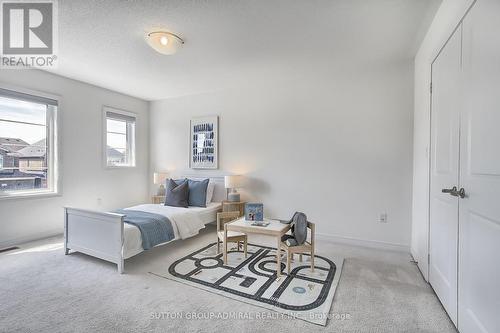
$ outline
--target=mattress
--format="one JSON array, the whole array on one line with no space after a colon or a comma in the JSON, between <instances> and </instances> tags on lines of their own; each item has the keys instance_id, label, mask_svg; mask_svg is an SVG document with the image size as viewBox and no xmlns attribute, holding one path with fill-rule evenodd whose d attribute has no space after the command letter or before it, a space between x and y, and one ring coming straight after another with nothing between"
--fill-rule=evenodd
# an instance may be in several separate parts
<instances>
[{"instance_id":1,"label":"mattress","mask_svg":"<svg viewBox=\"0 0 500 333\"><path fill-rule=\"evenodd\" d=\"M146 204L125 208L125 210L135 210L158 214L168 217L172 224L174 232L175 238L168 242L157 245L160 246L171 242L178 239L183 239L191 237L197 234L207 224L216 221L216 214L221 210L221 203L213 202L205 207L192 207L186 208L165 206L162 204ZM140 253L144 250L142 246L142 239L140 231L136 226L124 222L124 240L123 255L125 259L129 258Z\"/></svg>"}]
</instances>

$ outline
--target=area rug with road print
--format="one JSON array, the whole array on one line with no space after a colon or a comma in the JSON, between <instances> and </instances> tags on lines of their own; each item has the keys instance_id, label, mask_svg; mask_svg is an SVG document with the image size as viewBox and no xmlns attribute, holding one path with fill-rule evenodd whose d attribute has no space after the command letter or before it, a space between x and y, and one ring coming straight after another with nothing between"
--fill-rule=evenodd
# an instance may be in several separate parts
<instances>
[{"instance_id":1,"label":"area rug with road print","mask_svg":"<svg viewBox=\"0 0 500 333\"><path fill-rule=\"evenodd\" d=\"M326 325L331 306L342 269L343 258L330 259L315 254L315 271L311 271L309 254L304 254L301 262L297 254L291 264L290 274L287 274L286 260L281 262L282 277L277 278L276 249L257 245L249 244L246 259L242 250L237 248L236 243L228 252L228 262L224 265L222 253L217 253L217 243L212 243L173 262L168 268L168 272L149 272L154 275L173 280L217 294L275 311L319 325Z\"/></svg>"}]
</instances>

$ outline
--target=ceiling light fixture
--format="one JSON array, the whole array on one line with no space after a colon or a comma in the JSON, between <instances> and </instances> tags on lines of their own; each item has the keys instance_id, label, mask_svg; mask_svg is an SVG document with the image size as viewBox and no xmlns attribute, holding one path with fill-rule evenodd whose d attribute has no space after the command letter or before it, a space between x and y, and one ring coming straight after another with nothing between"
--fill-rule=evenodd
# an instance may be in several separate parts
<instances>
[{"instance_id":1,"label":"ceiling light fixture","mask_svg":"<svg viewBox=\"0 0 500 333\"><path fill-rule=\"evenodd\" d=\"M148 45L158 52L165 55L170 55L175 54L178 50L185 42L178 36L172 33L164 31L155 31L147 34L146 39Z\"/></svg>"}]
</instances>

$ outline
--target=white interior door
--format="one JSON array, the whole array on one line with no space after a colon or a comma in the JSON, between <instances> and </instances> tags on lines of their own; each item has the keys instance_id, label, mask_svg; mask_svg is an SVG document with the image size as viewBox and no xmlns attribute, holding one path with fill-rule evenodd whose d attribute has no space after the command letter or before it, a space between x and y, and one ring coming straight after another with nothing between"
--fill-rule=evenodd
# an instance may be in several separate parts
<instances>
[{"instance_id":1,"label":"white interior door","mask_svg":"<svg viewBox=\"0 0 500 333\"><path fill-rule=\"evenodd\" d=\"M464 102L461 125L461 186L465 189L466 197L460 200L459 277L459 316L458 327L461 333L491 332L500 332L500 108L500 38L498 34L500 30L500 0L478 0L463 22L463 50Z\"/></svg>"},{"instance_id":2,"label":"white interior door","mask_svg":"<svg viewBox=\"0 0 500 333\"><path fill-rule=\"evenodd\" d=\"M459 27L452 36L432 65L432 91L431 126L431 163L430 206L430 242L429 281L454 324L457 325L457 292L458 230L458 198L448 193L443 193L442 189L451 189L458 186L459 170L459 138L461 58L461 30Z\"/></svg>"}]
</instances>

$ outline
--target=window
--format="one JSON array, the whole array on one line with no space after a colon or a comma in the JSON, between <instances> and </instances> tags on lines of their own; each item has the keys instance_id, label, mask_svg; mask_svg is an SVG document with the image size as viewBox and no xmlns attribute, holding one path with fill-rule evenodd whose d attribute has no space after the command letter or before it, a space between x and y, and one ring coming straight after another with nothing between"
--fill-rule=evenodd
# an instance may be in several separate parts
<instances>
[{"instance_id":1,"label":"window","mask_svg":"<svg viewBox=\"0 0 500 333\"><path fill-rule=\"evenodd\" d=\"M104 107L104 118L105 130L104 137L105 165L108 167L135 167L135 133L136 115L132 113L115 109L108 107Z\"/></svg>"},{"instance_id":2,"label":"window","mask_svg":"<svg viewBox=\"0 0 500 333\"><path fill-rule=\"evenodd\" d=\"M0 88L0 197L8 197L37 194L57 193L56 136L56 124L58 104L57 100Z\"/></svg>"}]
</instances>

